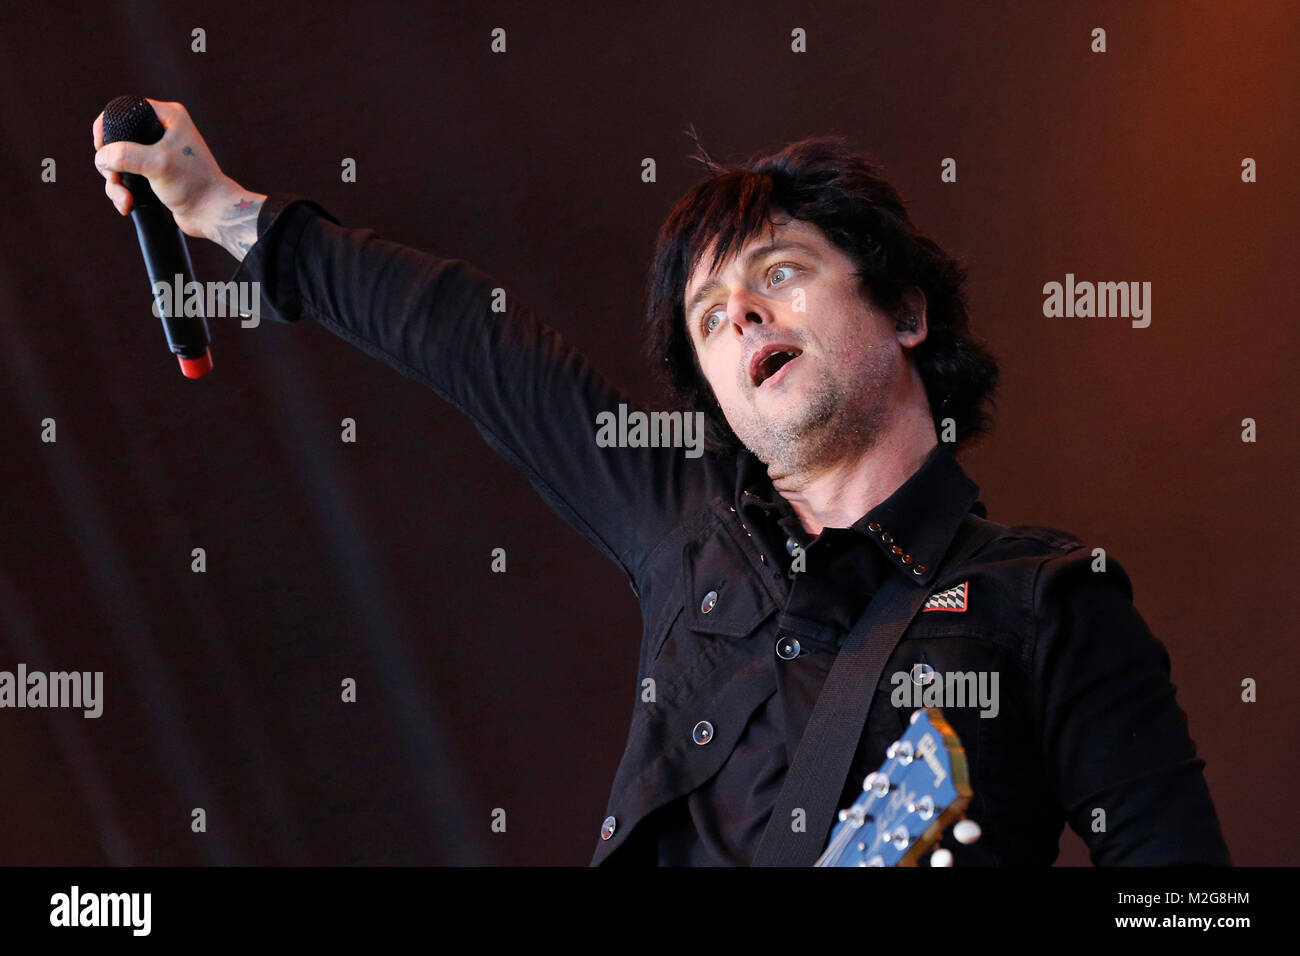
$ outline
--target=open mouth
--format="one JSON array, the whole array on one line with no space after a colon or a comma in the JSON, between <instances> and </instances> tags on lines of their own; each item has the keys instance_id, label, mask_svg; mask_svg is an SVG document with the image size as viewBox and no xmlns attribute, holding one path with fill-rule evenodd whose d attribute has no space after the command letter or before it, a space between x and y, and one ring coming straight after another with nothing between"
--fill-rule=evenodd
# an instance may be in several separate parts
<instances>
[{"instance_id":1,"label":"open mouth","mask_svg":"<svg viewBox=\"0 0 1300 956\"><path fill-rule=\"evenodd\" d=\"M787 365L796 359L802 354L802 350L793 346L767 346L758 353L751 365L751 379L755 388L761 387L767 382L774 379Z\"/></svg>"}]
</instances>

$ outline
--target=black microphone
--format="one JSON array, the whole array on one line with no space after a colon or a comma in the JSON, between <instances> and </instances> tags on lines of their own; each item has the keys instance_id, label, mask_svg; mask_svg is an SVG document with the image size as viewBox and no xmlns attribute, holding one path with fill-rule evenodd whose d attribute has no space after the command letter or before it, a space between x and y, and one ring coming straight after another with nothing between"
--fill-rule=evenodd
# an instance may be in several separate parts
<instances>
[{"instance_id":1,"label":"black microphone","mask_svg":"<svg viewBox=\"0 0 1300 956\"><path fill-rule=\"evenodd\" d=\"M155 302L155 310L161 319L169 348L178 358L183 374L190 378L200 378L212 369L209 331L200 300L198 316L186 316L183 303L185 291L193 280L193 269L184 235L177 226L171 212L156 196L146 177L137 174L121 173L121 182L132 194L133 200L130 214L135 226ZM123 140L151 146L163 137L165 130L151 104L143 97L124 95L114 99L104 108L103 139L105 144ZM163 294L158 291L159 283L174 287L174 294Z\"/></svg>"}]
</instances>

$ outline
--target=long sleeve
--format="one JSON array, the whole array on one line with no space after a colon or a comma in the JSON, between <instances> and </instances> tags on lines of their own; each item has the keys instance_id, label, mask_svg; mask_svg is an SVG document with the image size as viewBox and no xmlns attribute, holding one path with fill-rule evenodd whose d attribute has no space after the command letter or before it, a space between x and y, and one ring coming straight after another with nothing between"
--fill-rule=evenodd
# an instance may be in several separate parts
<instances>
[{"instance_id":1,"label":"long sleeve","mask_svg":"<svg viewBox=\"0 0 1300 956\"><path fill-rule=\"evenodd\" d=\"M633 584L645 556L690 506L716 482L714 456L687 457L684 447L600 447L597 442L597 414L637 407L498 282L464 259L442 257L378 238L372 229L343 227L319 205L291 194L270 194L259 217L259 237L232 279L261 282L261 317L288 323L308 316L367 353L421 383L466 415L491 447L522 472L557 513L622 568Z\"/></svg>"},{"instance_id":2,"label":"long sleeve","mask_svg":"<svg viewBox=\"0 0 1300 956\"><path fill-rule=\"evenodd\" d=\"M1036 708L1046 766L1069 824L1087 844L1095 865L1230 865L1230 858L1183 710L1178 705L1170 675L1170 660L1164 645L1153 636L1132 603L1131 583L1123 569L1109 556L1105 571L1092 571L1090 549L1079 549L1046 561L1038 574L1034 598L1039 637L1034 653Z\"/></svg>"}]
</instances>

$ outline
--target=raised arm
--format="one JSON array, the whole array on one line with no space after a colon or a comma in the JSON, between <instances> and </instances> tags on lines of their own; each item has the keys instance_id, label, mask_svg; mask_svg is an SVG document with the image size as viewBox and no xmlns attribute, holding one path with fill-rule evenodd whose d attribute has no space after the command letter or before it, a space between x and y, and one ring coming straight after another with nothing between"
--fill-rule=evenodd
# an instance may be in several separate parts
<instances>
[{"instance_id":1,"label":"raised arm","mask_svg":"<svg viewBox=\"0 0 1300 956\"><path fill-rule=\"evenodd\" d=\"M523 472L545 500L569 523L620 566L633 582L646 555L678 521L709 497L727 490L714 456L682 447L600 447L597 416L636 410L628 396L601 377L586 360L489 275L462 259L446 258L381 239L371 229L345 228L319 205L289 194L261 194L245 190L220 171L181 104L153 103L167 132L153 147L121 142L102 146L101 119L96 119L96 165L107 179L106 192L124 214L131 199L116 177L122 170L145 174L184 232L220 243L241 262L231 281L258 281L261 317L287 323L309 316L359 348L422 383L468 416L492 448Z\"/></svg>"}]
</instances>

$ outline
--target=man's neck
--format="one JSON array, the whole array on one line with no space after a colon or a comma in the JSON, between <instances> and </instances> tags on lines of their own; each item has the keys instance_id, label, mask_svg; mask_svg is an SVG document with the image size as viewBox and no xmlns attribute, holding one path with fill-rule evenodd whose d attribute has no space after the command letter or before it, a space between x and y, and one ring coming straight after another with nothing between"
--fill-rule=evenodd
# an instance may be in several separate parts
<instances>
[{"instance_id":1,"label":"man's neck","mask_svg":"<svg viewBox=\"0 0 1300 956\"><path fill-rule=\"evenodd\" d=\"M815 537L825 527L848 527L890 496L920 468L938 442L931 416L918 410L908 416L867 450L814 466L802 471L779 475L769 469L774 488L789 502L804 528Z\"/></svg>"}]
</instances>

